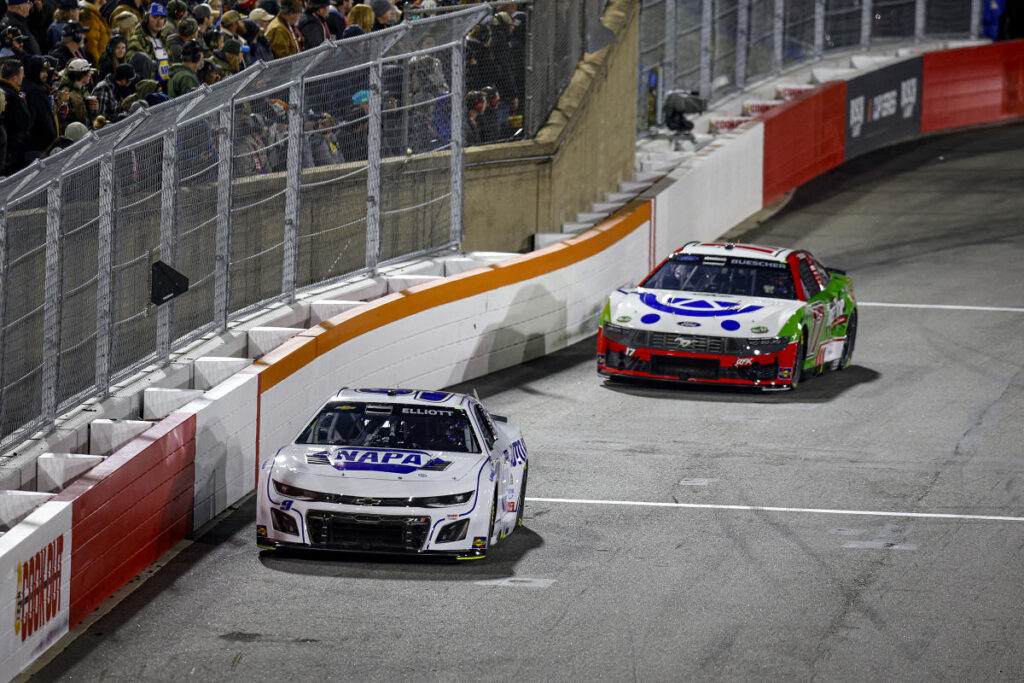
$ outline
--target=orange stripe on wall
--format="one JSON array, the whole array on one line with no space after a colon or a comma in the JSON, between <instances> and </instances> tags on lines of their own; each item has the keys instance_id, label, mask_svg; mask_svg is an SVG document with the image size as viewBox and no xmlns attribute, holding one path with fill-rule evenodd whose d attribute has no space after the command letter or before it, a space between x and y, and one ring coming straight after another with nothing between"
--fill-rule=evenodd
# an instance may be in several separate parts
<instances>
[{"instance_id":1,"label":"orange stripe on wall","mask_svg":"<svg viewBox=\"0 0 1024 683\"><path fill-rule=\"evenodd\" d=\"M650 200L637 200L628 204L596 227L582 234L508 261L469 271L438 281L422 284L381 298L336 316L298 335L261 358L241 372L259 373L259 393L265 392L315 359L348 341L375 329L426 310L543 275L580 262L601 252L623 239L652 218Z\"/></svg>"}]
</instances>

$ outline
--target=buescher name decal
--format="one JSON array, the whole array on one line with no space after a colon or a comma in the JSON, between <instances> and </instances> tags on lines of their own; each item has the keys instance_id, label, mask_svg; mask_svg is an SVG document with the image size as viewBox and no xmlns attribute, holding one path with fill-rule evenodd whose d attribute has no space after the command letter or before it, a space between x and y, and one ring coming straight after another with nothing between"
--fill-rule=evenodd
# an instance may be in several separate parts
<instances>
[{"instance_id":1,"label":"buescher name decal","mask_svg":"<svg viewBox=\"0 0 1024 683\"><path fill-rule=\"evenodd\" d=\"M59 613L61 602L61 579L64 538L60 535L30 558L17 566L17 589L15 607L15 634L23 641L41 629Z\"/></svg>"}]
</instances>

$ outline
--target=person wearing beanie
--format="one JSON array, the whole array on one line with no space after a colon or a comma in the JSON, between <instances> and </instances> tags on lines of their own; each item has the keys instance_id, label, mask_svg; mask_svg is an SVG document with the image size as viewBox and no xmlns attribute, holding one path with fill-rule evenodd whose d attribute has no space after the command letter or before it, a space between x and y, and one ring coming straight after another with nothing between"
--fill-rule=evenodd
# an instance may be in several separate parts
<instances>
[{"instance_id":1,"label":"person wearing beanie","mask_svg":"<svg viewBox=\"0 0 1024 683\"><path fill-rule=\"evenodd\" d=\"M105 48L112 36L112 32L107 20L103 17L97 0L79 0L80 12L79 22L87 29L85 39L84 50L88 59L94 64L99 64L103 56Z\"/></svg>"},{"instance_id":2,"label":"person wearing beanie","mask_svg":"<svg viewBox=\"0 0 1024 683\"><path fill-rule=\"evenodd\" d=\"M370 33L373 29L375 21L375 14L372 8L365 4L355 4L350 10L347 17L349 27L356 25L360 27L366 33Z\"/></svg>"},{"instance_id":3,"label":"person wearing beanie","mask_svg":"<svg viewBox=\"0 0 1024 683\"><path fill-rule=\"evenodd\" d=\"M64 133L56 138L40 156L40 158L46 158L55 154L79 141L88 134L90 128L80 122L72 122Z\"/></svg>"},{"instance_id":4,"label":"person wearing beanie","mask_svg":"<svg viewBox=\"0 0 1024 683\"><path fill-rule=\"evenodd\" d=\"M30 147L30 132L33 121L33 115L22 93L22 88L25 72L21 62L13 59L0 63L0 88L6 101L6 106L0 123L6 132L7 142L6 157L2 161L3 175L10 175L25 167L31 160L28 154Z\"/></svg>"},{"instance_id":5,"label":"person wearing beanie","mask_svg":"<svg viewBox=\"0 0 1024 683\"><path fill-rule=\"evenodd\" d=\"M353 24L347 27L346 27L342 34L342 39L346 39L361 36L366 34L362 27L357 24Z\"/></svg>"},{"instance_id":6,"label":"person wearing beanie","mask_svg":"<svg viewBox=\"0 0 1024 683\"><path fill-rule=\"evenodd\" d=\"M317 47L331 38L330 31L326 20L330 10L330 0L307 0L305 9L297 24L298 29L303 37L305 51Z\"/></svg>"},{"instance_id":7,"label":"person wearing beanie","mask_svg":"<svg viewBox=\"0 0 1024 683\"><path fill-rule=\"evenodd\" d=\"M388 0L370 0L370 6L374 14L374 22L371 30L376 31L388 28L397 21L397 12L395 6Z\"/></svg>"},{"instance_id":8,"label":"person wearing beanie","mask_svg":"<svg viewBox=\"0 0 1024 683\"><path fill-rule=\"evenodd\" d=\"M212 61L215 65L224 71L224 77L236 74L244 67L241 60L241 50L242 42L235 38L229 38L225 43L221 50L214 51Z\"/></svg>"},{"instance_id":9,"label":"person wearing beanie","mask_svg":"<svg viewBox=\"0 0 1024 683\"><path fill-rule=\"evenodd\" d=\"M171 62L176 63L181 63L181 49L185 42L198 38L199 27L197 22L192 16L187 16L179 21L177 32L169 38L166 43Z\"/></svg>"},{"instance_id":10,"label":"person wearing beanie","mask_svg":"<svg viewBox=\"0 0 1024 683\"><path fill-rule=\"evenodd\" d=\"M107 19L113 29L117 23L117 17L121 14L126 12L132 15L135 19L137 24L145 21L147 0L116 0L116 2L108 2L102 6L101 13ZM125 36L129 34L122 31Z\"/></svg>"},{"instance_id":11,"label":"person wearing beanie","mask_svg":"<svg viewBox=\"0 0 1024 683\"><path fill-rule=\"evenodd\" d=\"M164 27L161 31L161 37L165 42L178 31L178 25L182 19L189 15L188 6L183 0L171 0L165 4L165 10L167 14L166 22Z\"/></svg>"},{"instance_id":12,"label":"person wearing beanie","mask_svg":"<svg viewBox=\"0 0 1024 683\"><path fill-rule=\"evenodd\" d=\"M127 10L123 10L116 13L110 21L112 31L121 35L127 39L134 31L137 25L140 23L136 15Z\"/></svg>"},{"instance_id":13,"label":"person wearing beanie","mask_svg":"<svg viewBox=\"0 0 1024 683\"><path fill-rule=\"evenodd\" d=\"M328 13L326 20L332 39L339 40L347 26L346 16L353 3L352 0L331 0Z\"/></svg>"},{"instance_id":14,"label":"person wearing beanie","mask_svg":"<svg viewBox=\"0 0 1024 683\"><path fill-rule=\"evenodd\" d=\"M271 61L274 57L269 42L263 32L263 28L272 20L261 8L255 8L249 17L256 15L261 17L266 14L266 19L259 22L252 19L242 19L245 30L244 38L249 47L247 64L251 65L258 61Z\"/></svg>"},{"instance_id":15,"label":"person wearing beanie","mask_svg":"<svg viewBox=\"0 0 1024 683\"><path fill-rule=\"evenodd\" d=\"M125 115L122 107L124 99L134 92L134 83L136 76L134 68L129 64L125 63L118 66L115 71L102 80L92 91L92 96L98 100L98 114L104 117L107 122L116 122Z\"/></svg>"},{"instance_id":16,"label":"person wearing beanie","mask_svg":"<svg viewBox=\"0 0 1024 683\"><path fill-rule=\"evenodd\" d=\"M200 82L196 74L197 69L203 64L203 50L198 41L190 40L183 45L181 51L181 63L174 64L171 68L167 82L167 95L173 99L200 87Z\"/></svg>"},{"instance_id":17,"label":"person wearing beanie","mask_svg":"<svg viewBox=\"0 0 1024 683\"><path fill-rule=\"evenodd\" d=\"M170 58L163 40L160 36L166 20L166 11L163 5L154 2L150 6L145 22L138 25L129 40L127 50L129 57L136 53L141 52L147 55L156 65L154 73L158 81L165 81L168 77L170 65Z\"/></svg>"},{"instance_id":18,"label":"person wearing beanie","mask_svg":"<svg viewBox=\"0 0 1024 683\"><path fill-rule=\"evenodd\" d=\"M25 67L25 77L22 83L22 91L32 116L28 147L30 156L37 155L47 148L58 135L51 97L51 84L55 76L55 70L51 58L36 55L28 57Z\"/></svg>"},{"instance_id":19,"label":"person wearing beanie","mask_svg":"<svg viewBox=\"0 0 1024 683\"><path fill-rule=\"evenodd\" d=\"M295 27L303 11L302 0L282 0L281 10L275 18L271 21L266 30L266 34L275 58L281 58L296 54L302 49L301 36Z\"/></svg>"},{"instance_id":20,"label":"person wearing beanie","mask_svg":"<svg viewBox=\"0 0 1024 683\"><path fill-rule=\"evenodd\" d=\"M23 48L24 52L29 55L41 55L42 51L28 24L28 16L33 6L32 0L7 0L7 12L0 21L0 29L10 26L18 29L21 35L25 36Z\"/></svg>"},{"instance_id":21,"label":"person wearing beanie","mask_svg":"<svg viewBox=\"0 0 1024 683\"><path fill-rule=\"evenodd\" d=\"M280 6L277 0L258 0L258 7L268 13L272 20L280 11Z\"/></svg>"}]
</instances>

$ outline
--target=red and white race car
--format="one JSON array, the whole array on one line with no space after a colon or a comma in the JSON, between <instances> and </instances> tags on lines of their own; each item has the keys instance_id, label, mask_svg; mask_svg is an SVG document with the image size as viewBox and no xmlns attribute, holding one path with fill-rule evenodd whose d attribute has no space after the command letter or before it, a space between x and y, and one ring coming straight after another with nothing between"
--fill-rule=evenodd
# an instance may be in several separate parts
<instances>
[{"instance_id":1,"label":"red and white race car","mask_svg":"<svg viewBox=\"0 0 1024 683\"><path fill-rule=\"evenodd\" d=\"M826 268L807 251L744 244L691 242L669 256L635 288L612 292L601 316L597 346L597 370L608 377L628 377L751 386L768 390L796 388L804 371L847 368L851 363L857 327L857 314L852 283L843 271Z\"/></svg>"}]
</instances>

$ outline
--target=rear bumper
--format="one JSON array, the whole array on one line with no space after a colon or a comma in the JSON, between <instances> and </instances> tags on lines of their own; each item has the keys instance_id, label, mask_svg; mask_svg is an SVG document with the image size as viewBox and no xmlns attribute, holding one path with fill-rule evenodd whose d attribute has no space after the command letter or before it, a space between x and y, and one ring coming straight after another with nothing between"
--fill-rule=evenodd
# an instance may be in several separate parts
<instances>
[{"instance_id":1,"label":"rear bumper","mask_svg":"<svg viewBox=\"0 0 1024 683\"><path fill-rule=\"evenodd\" d=\"M780 352L747 356L669 351L644 348L630 348L607 339L599 331L597 350L597 370L600 375L642 378L693 383L775 388L791 387L797 345L794 341Z\"/></svg>"}]
</instances>

